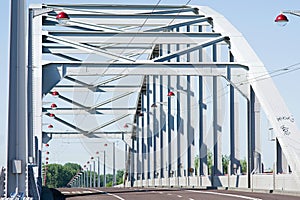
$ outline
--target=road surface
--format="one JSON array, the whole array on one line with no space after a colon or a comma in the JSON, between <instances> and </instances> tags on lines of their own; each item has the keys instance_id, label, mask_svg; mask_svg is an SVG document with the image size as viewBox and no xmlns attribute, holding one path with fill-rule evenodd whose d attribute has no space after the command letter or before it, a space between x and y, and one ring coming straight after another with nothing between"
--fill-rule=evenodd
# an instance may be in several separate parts
<instances>
[{"instance_id":1,"label":"road surface","mask_svg":"<svg viewBox=\"0 0 300 200\"><path fill-rule=\"evenodd\" d=\"M300 200L300 197L294 196L273 194L263 193L254 193L233 191L221 190L203 190L181 189L149 189L127 188L60 188L59 191L64 194L67 200L83 200L87 199L92 200L100 199L103 200L140 200L181 200L239 200L243 199L254 200Z\"/></svg>"}]
</instances>

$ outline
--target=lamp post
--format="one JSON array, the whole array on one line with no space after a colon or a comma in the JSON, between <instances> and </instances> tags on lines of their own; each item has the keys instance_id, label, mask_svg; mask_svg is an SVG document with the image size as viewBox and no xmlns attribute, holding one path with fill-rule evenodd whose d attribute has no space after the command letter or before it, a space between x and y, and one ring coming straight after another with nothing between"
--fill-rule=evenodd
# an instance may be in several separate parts
<instances>
[{"instance_id":1,"label":"lamp post","mask_svg":"<svg viewBox=\"0 0 300 200\"><path fill-rule=\"evenodd\" d=\"M104 169L103 168L104 172L104 185L102 186L106 187L106 152L104 149L103 153L104 151L104 162L103 167ZM105 148L107 145L108 144L104 144Z\"/></svg>"},{"instance_id":2,"label":"lamp post","mask_svg":"<svg viewBox=\"0 0 300 200\"><path fill-rule=\"evenodd\" d=\"M90 163L90 169L89 167L90 171L90 181L89 179L90 183L91 184L89 184L91 188L92 186L92 173L91 175L92 171L92 163ZM91 157L91 162L93 158L94 157Z\"/></svg>"},{"instance_id":3,"label":"lamp post","mask_svg":"<svg viewBox=\"0 0 300 200\"><path fill-rule=\"evenodd\" d=\"M89 167L88 166L90 163L91 162L87 161L87 170L86 181L87 187L91 187L91 185L89 183L90 170L88 169Z\"/></svg>"},{"instance_id":4,"label":"lamp post","mask_svg":"<svg viewBox=\"0 0 300 200\"><path fill-rule=\"evenodd\" d=\"M99 152L98 151L96 152L97 158L97 187L100 187L100 161Z\"/></svg>"}]
</instances>

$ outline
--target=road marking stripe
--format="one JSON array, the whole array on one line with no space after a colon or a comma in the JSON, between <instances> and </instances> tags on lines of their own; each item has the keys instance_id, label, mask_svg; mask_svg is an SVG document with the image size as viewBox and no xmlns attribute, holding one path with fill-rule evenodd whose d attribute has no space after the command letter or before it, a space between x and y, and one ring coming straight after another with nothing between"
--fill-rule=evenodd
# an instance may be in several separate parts
<instances>
[{"instance_id":1,"label":"road marking stripe","mask_svg":"<svg viewBox=\"0 0 300 200\"><path fill-rule=\"evenodd\" d=\"M90 191L82 191L82 193L93 193Z\"/></svg>"},{"instance_id":2,"label":"road marking stripe","mask_svg":"<svg viewBox=\"0 0 300 200\"><path fill-rule=\"evenodd\" d=\"M121 197L117 195L113 194L103 191L95 189L90 189L98 192L101 192L107 194L107 195L112 196L120 200L126 200Z\"/></svg>"},{"instance_id":3,"label":"road marking stripe","mask_svg":"<svg viewBox=\"0 0 300 200\"><path fill-rule=\"evenodd\" d=\"M261 200L263 199L257 198L255 198L241 195L229 194L225 193L211 192L205 191L201 191L187 190L190 192L202 193L207 194L211 194L223 196L227 196L239 198L243 199L256 200Z\"/></svg>"},{"instance_id":4,"label":"road marking stripe","mask_svg":"<svg viewBox=\"0 0 300 200\"><path fill-rule=\"evenodd\" d=\"M189 198L189 200L193 200L195 199Z\"/></svg>"},{"instance_id":5,"label":"road marking stripe","mask_svg":"<svg viewBox=\"0 0 300 200\"><path fill-rule=\"evenodd\" d=\"M181 195L177 195L177 197L182 198L182 196Z\"/></svg>"},{"instance_id":6,"label":"road marking stripe","mask_svg":"<svg viewBox=\"0 0 300 200\"><path fill-rule=\"evenodd\" d=\"M70 194L70 192L66 191L64 191L60 193L64 194Z\"/></svg>"}]
</instances>

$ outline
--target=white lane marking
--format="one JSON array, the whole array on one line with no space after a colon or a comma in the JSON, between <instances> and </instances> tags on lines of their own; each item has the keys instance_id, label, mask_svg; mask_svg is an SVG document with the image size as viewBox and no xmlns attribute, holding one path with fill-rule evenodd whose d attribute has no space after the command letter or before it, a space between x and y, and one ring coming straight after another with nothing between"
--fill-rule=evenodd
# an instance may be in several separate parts
<instances>
[{"instance_id":1,"label":"white lane marking","mask_svg":"<svg viewBox=\"0 0 300 200\"><path fill-rule=\"evenodd\" d=\"M168 193L167 195L171 196L173 194Z\"/></svg>"},{"instance_id":2,"label":"white lane marking","mask_svg":"<svg viewBox=\"0 0 300 200\"><path fill-rule=\"evenodd\" d=\"M90 191L82 191L82 193L93 193Z\"/></svg>"},{"instance_id":3,"label":"white lane marking","mask_svg":"<svg viewBox=\"0 0 300 200\"><path fill-rule=\"evenodd\" d=\"M163 194L163 192L159 192L159 194Z\"/></svg>"},{"instance_id":4,"label":"white lane marking","mask_svg":"<svg viewBox=\"0 0 300 200\"><path fill-rule=\"evenodd\" d=\"M70 192L66 191L64 191L60 193L64 194L70 194Z\"/></svg>"},{"instance_id":5,"label":"white lane marking","mask_svg":"<svg viewBox=\"0 0 300 200\"><path fill-rule=\"evenodd\" d=\"M195 199L189 198L189 200L193 200Z\"/></svg>"},{"instance_id":6,"label":"white lane marking","mask_svg":"<svg viewBox=\"0 0 300 200\"><path fill-rule=\"evenodd\" d=\"M241 195L230 194L224 193L213 192L203 191L188 190L186 191L198 193L208 194L212 194L222 196L226 196L239 198L243 199L256 200L263 200L259 198L255 198Z\"/></svg>"},{"instance_id":7,"label":"white lane marking","mask_svg":"<svg viewBox=\"0 0 300 200\"><path fill-rule=\"evenodd\" d=\"M81 192L79 191L72 191L72 194L81 194Z\"/></svg>"},{"instance_id":8,"label":"white lane marking","mask_svg":"<svg viewBox=\"0 0 300 200\"><path fill-rule=\"evenodd\" d=\"M117 195L113 194L103 191L95 189L91 189L93 188L90 189L95 191L104 193L110 196L112 196L120 200L126 200L121 197Z\"/></svg>"},{"instance_id":9,"label":"white lane marking","mask_svg":"<svg viewBox=\"0 0 300 200\"><path fill-rule=\"evenodd\" d=\"M182 196L181 195L177 195L177 197L182 198Z\"/></svg>"}]
</instances>

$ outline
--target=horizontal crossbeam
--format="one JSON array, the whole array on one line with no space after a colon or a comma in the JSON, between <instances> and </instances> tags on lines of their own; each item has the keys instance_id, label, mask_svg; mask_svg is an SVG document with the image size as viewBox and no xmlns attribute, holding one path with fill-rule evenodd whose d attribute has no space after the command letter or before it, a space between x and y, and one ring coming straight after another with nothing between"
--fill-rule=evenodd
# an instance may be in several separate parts
<instances>
[{"instance_id":1,"label":"horizontal crossbeam","mask_svg":"<svg viewBox=\"0 0 300 200\"><path fill-rule=\"evenodd\" d=\"M227 76L227 68L236 69L243 69L248 70L248 67L244 65L235 63L193 63L189 62L175 63L168 62L136 63L112 63L108 65L107 63L50 63L45 66L52 67L63 67L66 76L87 76L110 75L120 75L118 74L127 75L171 75L175 76L179 75L183 76L187 75L204 76Z\"/></svg>"}]
</instances>

